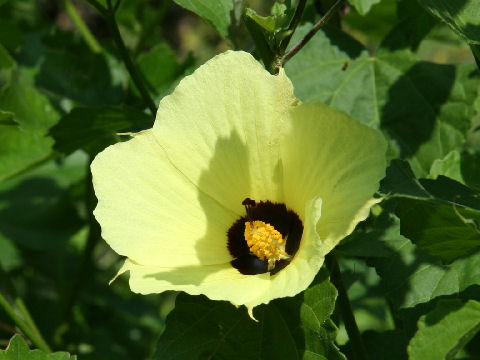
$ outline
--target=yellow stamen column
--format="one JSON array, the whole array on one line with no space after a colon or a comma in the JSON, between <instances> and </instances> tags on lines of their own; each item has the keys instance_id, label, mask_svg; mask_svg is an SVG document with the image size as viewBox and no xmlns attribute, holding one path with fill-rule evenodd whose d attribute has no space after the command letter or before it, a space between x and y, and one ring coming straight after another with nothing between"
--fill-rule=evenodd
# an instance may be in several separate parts
<instances>
[{"instance_id":1,"label":"yellow stamen column","mask_svg":"<svg viewBox=\"0 0 480 360\"><path fill-rule=\"evenodd\" d=\"M289 259L290 257L285 251L285 245L286 241L278 231L271 225L262 221L250 221L245 223L245 231L244 236L251 253L257 256L259 259L268 261L268 270L271 271L275 266L275 262L284 259Z\"/></svg>"}]
</instances>

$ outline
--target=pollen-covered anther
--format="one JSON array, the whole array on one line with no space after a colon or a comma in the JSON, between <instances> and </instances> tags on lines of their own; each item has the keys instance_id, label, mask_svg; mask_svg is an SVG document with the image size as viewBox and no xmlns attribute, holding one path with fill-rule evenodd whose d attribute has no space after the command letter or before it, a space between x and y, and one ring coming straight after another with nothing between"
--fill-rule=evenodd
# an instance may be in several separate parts
<instances>
[{"instance_id":1,"label":"pollen-covered anther","mask_svg":"<svg viewBox=\"0 0 480 360\"><path fill-rule=\"evenodd\" d=\"M251 253L257 256L259 259L268 261L268 271L272 270L275 266L275 262L284 259L289 259L290 257L285 251L285 241L280 233L271 225L262 221L249 221L245 222L245 231L244 236Z\"/></svg>"}]
</instances>

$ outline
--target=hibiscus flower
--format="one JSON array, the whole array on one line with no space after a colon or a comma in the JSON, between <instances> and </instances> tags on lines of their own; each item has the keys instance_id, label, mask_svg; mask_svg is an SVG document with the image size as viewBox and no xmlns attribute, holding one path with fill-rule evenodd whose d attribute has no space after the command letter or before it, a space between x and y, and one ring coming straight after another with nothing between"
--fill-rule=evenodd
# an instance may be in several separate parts
<instances>
[{"instance_id":1,"label":"hibiscus flower","mask_svg":"<svg viewBox=\"0 0 480 360\"><path fill-rule=\"evenodd\" d=\"M161 101L153 128L133 135L130 140L112 145L99 154L92 163L93 182L98 201L94 214L102 228L102 237L119 254L127 258L119 274L129 270L131 291L143 294L158 293L168 290L183 291L193 295L202 294L214 300L226 300L236 305L246 305L251 316L254 307L280 297L294 296L308 287L323 263L324 257L368 215L370 207L378 201L373 196L385 171L385 141L379 132L322 103L301 103L294 95L294 88L282 68L278 75L271 75L248 53L230 51L215 57L184 78L172 93Z\"/></svg>"}]
</instances>

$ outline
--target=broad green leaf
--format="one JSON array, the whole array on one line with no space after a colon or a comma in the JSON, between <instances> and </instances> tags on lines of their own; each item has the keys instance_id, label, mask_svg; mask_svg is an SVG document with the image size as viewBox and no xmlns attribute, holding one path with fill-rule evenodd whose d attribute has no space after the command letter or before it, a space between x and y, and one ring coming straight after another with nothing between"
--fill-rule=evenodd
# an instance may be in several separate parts
<instances>
[{"instance_id":1,"label":"broad green leaf","mask_svg":"<svg viewBox=\"0 0 480 360\"><path fill-rule=\"evenodd\" d=\"M28 346L25 341L21 335L15 334L11 339L7 348L3 351L0 350L0 360L75 360L78 358L65 352L58 352L47 354L40 350L30 350Z\"/></svg>"},{"instance_id":2,"label":"broad green leaf","mask_svg":"<svg viewBox=\"0 0 480 360\"><path fill-rule=\"evenodd\" d=\"M58 121L58 114L47 98L38 91L15 65L4 49L0 47L0 111L12 121L18 123L18 127L10 124L0 124L0 181L46 159L50 155L53 140L47 136L48 129Z\"/></svg>"},{"instance_id":3,"label":"broad green leaf","mask_svg":"<svg viewBox=\"0 0 480 360\"><path fill-rule=\"evenodd\" d=\"M441 264L440 260L419 249L406 238L400 234L400 223L394 215L388 213L383 216L388 216L391 220L391 225L383 229L389 233L380 239L384 248L390 250L390 255L382 257L369 257L368 263L375 267L382 280L386 294L396 308L410 308L422 303L426 303L437 297L445 295L457 295L471 286L480 283L480 251L476 251L448 265ZM373 246L371 252L374 253L377 245ZM383 227L379 226L378 231ZM366 234L371 233L367 230Z\"/></svg>"},{"instance_id":4,"label":"broad green leaf","mask_svg":"<svg viewBox=\"0 0 480 360\"><path fill-rule=\"evenodd\" d=\"M364 15L368 13L373 5L378 3L381 1L379 0L350 0L350 4L354 6L361 15Z\"/></svg>"},{"instance_id":5,"label":"broad green leaf","mask_svg":"<svg viewBox=\"0 0 480 360\"><path fill-rule=\"evenodd\" d=\"M476 0L418 0L421 5L423 6L434 15L446 23L459 34L469 42L475 44L480 44L480 3Z\"/></svg>"},{"instance_id":6,"label":"broad green leaf","mask_svg":"<svg viewBox=\"0 0 480 360\"><path fill-rule=\"evenodd\" d=\"M416 179L406 162L394 160L388 169L386 178L382 181L381 190L389 193L398 197L397 202L396 214L401 218L401 233L415 243L421 249L427 250L432 254L441 257L444 262L450 262L461 256L468 254L480 246L480 194L458 182L441 175L436 180L428 179ZM419 217L423 221L418 221Z\"/></svg>"},{"instance_id":7,"label":"broad green leaf","mask_svg":"<svg viewBox=\"0 0 480 360\"><path fill-rule=\"evenodd\" d=\"M465 209L451 205L440 204L430 201L407 199L397 199L398 204L396 211L401 220L401 233L412 241L421 249L425 250L434 255L441 257L444 262L448 263L477 249L480 245L480 211L467 208Z\"/></svg>"},{"instance_id":8,"label":"broad green leaf","mask_svg":"<svg viewBox=\"0 0 480 360\"><path fill-rule=\"evenodd\" d=\"M130 132L134 132L151 126L152 120L150 116L136 109L127 107L94 107L90 108L84 107L80 107L74 109L68 114L63 117L58 124L51 129L50 134L55 140L55 149L61 152L68 154L78 149L82 149L91 154L95 154L102 150L106 147L118 141L118 136L115 134L121 130Z\"/></svg>"},{"instance_id":9,"label":"broad green leaf","mask_svg":"<svg viewBox=\"0 0 480 360\"><path fill-rule=\"evenodd\" d=\"M328 280L326 270L322 270L319 274L315 285L293 298L278 299L266 306L262 306L255 310L256 322L249 318L244 308L236 308L227 302L211 301L202 296L189 296L181 293L177 298L175 310L168 316L166 329L157 345L157 350L154 360L211 358L246 359L254 358L271 359L277 358L286 359L345 359L335 346L336 326L328 319L334 309L337 293L335 288Z\"/></svg>"},{"instance_id":10,"label":"broad green leaf","mask_svg":"<svg viewBox=\"0 0 480 360\"><path fill-rule=\"evenodd\" d=\"M214 26L222 37L225 38L228 32L228 28L230 24L230 14L233 9L234 0L218 0L214 1L208 0L173 0L179 5L195 13L206 20Z\"/></svg>"},{"instance_id":11,"label":"broad green leaf","mask_svg":"<svg viewBox=\"0 0 480 360\"><path fill-rule=\"evenodd\" d=\"M345 34L331 28L325 28L325 31L318 33L286 66L286 71L294 83L296 95L303 101L322 101L349 114L353 117L370 126L380 128L390 141L390 158L399 157L409 160L417 176L428 176L433 160L445 157L449 152L462 146L474 112L472 105L477 94L478 75L472 65L457 66L449 65L442 65L421 61L412 53L407 50L392 52L380 48L376 57L370 56L363 46ZM301 28L295 36L300 37L307 28Z\"/></svg>"},{"instance_id":12,"label":"broad green leaf","mask_svg":"<svg viewBox=\"0 0 480 360\"><path fill-rule=\"evenodd\" d=\"M465 303L458 300L444 300L439 302L434 310L421 317L418 323L418 331L409 343L408 352L410 360L431 360L444 359L449 360L455 358L455 356L475 335L480 329L480 303L476 301L471 300Z\"/></svg>"}]
</instances>

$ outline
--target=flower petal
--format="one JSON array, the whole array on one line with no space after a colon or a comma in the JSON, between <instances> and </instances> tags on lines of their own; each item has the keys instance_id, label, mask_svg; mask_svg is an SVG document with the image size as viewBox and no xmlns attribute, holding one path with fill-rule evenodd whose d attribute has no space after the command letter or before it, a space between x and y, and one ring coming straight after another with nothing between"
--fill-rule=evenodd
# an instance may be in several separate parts
<instances>
[{"instance_id":1,"label":"flower petal","mask_svg":"<svg viewBox=\"0 0 480 360\"><path fill-rule=\"evenodd\" d=\"M226 300L231 302L235 305L241 305L258 296L263 290L269 286L269 274L262 274L251 276L241 274L228 263L218 265L202 266L194 266L169 268L139 265L127 259L117 276L127 271L130 271L130 278L129 282L131 290L138 293L145 294L158 293L169 290L183 291L193 295L203 294L213 300Z\"/></svg>"},{"instance_id":2,"label":"flower petal","mask_svg":"<svg viewBox=\"0 0 480 360\"><path fill-rule=\"evenodd\" d=\"M323 255L327 254L339 241L352 232L357 223L365 219L368 215L370 207L377 201L371 199L378 187L379 181L384 177L386 165L385 155L386 143L381 133L362 124L344 113L333 109L322 103L301 104L293 109L281 146L286 204L301 212L304 203L316 196L322 197L322 216L317 225L318 232L323 243Z\"/></svg>"},{"instance_id":3,"label":"flower petal","mask_svg":"<svg viewBox=\"0 0 480 360\"><path fill-rule=\"evenodd\" d=\"M293 87L283 70L276 76L270 74L248 53L230 51L215 57L203 65L191 75L183 79L172 94L161 101L153 131L173 164L204 192L228 208L238 213L243 213L241 202L245 197L261 200L281 201L282 193L278 178L279 162L279 138L286 114L290 108L299 102L293 95Z\"/></svg>"},{"instance_id":4,"label":"flower petal","mask_svg":"<svg viewBox=\"0 0 480 360\"><path fill-rule=\"evenodd\" d=\"M110 146L96 157L91 166L95 191L98 201L94 214L102 228L102 236L116 252L144 265L168 266L185 266L203 264L208 265L226 263L232 259L226 247L226 233L238 215L228 210L203 193L169 162L163 150L150 130L135 135L131 140Z\"/></svg>"},{"instance_id":5,"label":"flower petal","mask_svg":"<svg viewBox=\"0 0 480 360\"><path fill-rule=\"evenodd\" d=\"M269 285L260 296L245 303L252 318L253 316L253 308L263 303L267 303L276 298L294 296L307 288L313 280L323 263L324 259L322 250L323 246L322 242L317 232L316 225L321 217L322 211L322 198L315 198L307 202L304 212L305 216L303 219L304 229L299 249L290 264L276 274L270 277Z\"/></svg>"}]
</instances>

